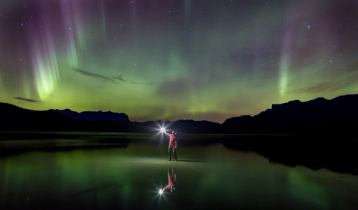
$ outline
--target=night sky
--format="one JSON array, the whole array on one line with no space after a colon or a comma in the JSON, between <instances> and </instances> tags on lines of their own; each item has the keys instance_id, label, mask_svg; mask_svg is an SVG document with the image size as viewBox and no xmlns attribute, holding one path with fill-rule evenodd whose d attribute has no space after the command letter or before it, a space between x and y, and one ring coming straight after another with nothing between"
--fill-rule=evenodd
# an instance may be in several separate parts
<instances>
[{"instance_id":1,"label":"night sky","mask_svg":"<svg viewBox=\"0 0 358 210\"><path fill-rule=\"evenodd\" d=\"M212 120L222 122L225 118L246 114L255 114L275 104L295 99L307 100L322 96L327 98L358 92L358 1L354 0L276 0L52 0L0 0L0 101L6 102L33 109L60 109L69 108L76 111L95 110L125 112L134 120L178 119L185 118Z\"/></svg>"}]
</instances>

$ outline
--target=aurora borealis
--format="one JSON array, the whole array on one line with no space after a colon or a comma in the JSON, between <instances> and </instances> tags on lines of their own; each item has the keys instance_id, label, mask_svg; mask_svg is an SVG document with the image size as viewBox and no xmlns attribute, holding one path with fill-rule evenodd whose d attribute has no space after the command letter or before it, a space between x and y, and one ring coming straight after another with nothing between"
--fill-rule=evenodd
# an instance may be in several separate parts
<instances>
[{"instance_id":1,"label":"aurora borealis","mask_svg":"<svg viewBox=\"0 0 358 210\"><path fill-rule=\"evenodd\" d=\"M76 111L91 110L108 110L127 113L132 120L173 119L186 118L222 121L226 118L244 114L255 114L275 104L295 99L306 100L318 97L331 97L358 92L358 2L354 0L319 0L315 1L265 0L2 0L0 6L0 100L33 109L60 109L69 108Z\"/></svg>"}]
</instances>

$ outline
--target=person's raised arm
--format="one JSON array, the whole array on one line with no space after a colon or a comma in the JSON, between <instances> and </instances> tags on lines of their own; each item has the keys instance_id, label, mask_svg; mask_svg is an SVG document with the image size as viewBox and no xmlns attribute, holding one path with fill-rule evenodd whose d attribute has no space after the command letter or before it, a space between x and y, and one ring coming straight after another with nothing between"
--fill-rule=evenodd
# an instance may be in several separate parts
<instances>
[{"instance_id":1,"label":"person's raised arm","mask_svg":"<svg viewBox=\"0 0 358 210\"><path fill-rule=\"evenodd\" d=\"M169 135L171 134L166 131L163 133L168 136L171 136Z\"/></svg>"}]
</instances>

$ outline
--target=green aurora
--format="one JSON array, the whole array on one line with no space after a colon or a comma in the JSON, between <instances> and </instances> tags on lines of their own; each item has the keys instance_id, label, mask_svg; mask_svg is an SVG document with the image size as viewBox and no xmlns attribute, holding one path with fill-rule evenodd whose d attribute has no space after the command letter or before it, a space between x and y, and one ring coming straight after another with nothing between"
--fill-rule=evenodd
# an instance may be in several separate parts
<instances>
[{"instance_id":1,"label":"green aurora","mask_svg":"<svg viewBox=\"0 0 358 210\"><path fill-rule=\"evenodd\" d=\"M228 117L246 114L256 114L274 104L296 99L307 100L318 97L331 97L358 92L358 2L351 0L338 1L332 0L304 1L214 0L86 0L15 0L0 2L0 100L35 110L69 108L76 111L93 110L108 110L127 113L131 120L177 119L184 118L212 120L221 122Z\"/></svg>"}]
</instances>

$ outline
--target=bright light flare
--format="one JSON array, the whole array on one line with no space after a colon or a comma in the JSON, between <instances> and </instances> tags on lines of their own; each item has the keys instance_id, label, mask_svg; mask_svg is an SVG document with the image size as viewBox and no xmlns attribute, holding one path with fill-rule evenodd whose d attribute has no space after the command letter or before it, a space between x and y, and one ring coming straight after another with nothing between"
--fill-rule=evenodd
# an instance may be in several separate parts
<instances>
[{"instance_id":1,"label":"bright light flare","mask_svg":"<svg viewBox=\"0 0 358 210\"><path fill-rule=\"evenodd\" d=\"M159 195L163 195L164 192L163 189L159 189L158 193Z\"/></svg>"},{"instance_id":2,"label":"bright light flare","mask_svg":"<svg viewBox=\"0 0 358 210\"><path fill-rule=\"evenodd\" d=\"M164 127L160 127L160 132L162 133L166 133L166 128Z\"/></svg>"}]
</instances>

